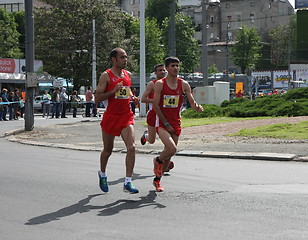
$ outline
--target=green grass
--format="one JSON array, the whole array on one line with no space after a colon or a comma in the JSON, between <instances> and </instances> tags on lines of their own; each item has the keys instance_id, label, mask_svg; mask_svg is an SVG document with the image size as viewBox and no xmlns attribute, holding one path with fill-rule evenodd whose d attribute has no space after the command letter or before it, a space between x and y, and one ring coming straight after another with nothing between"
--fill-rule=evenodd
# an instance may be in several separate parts
<instances>
[{"instance_id":1,"label":"green grass","mask_svg":"<svg viewBox=\"0 0 308 240\"><path fill-rule=\"evenodd\" d=\"M234 134L230 134L229 136L243 136L267 138L293 139L308 139L308 121L304 121L299 123L293 124L286 123L284 124L276 124L264 126L257 127L252 129L243 129L238 132Z\"/></svg>"},{"instance_id":2,"label":"green grass","mask_svg":"<svg viewBox=\"0 0 308 240\"><path fill-rule=\"evenodd\" d=\"M186 118L182 118L182 126L183 128L188 127L204 125L213 124L223 123L239 121L252 120L261 119L272 118L274 117L260 117L242 118L224 117L214 117L212 118L189 118L191 119Z\"/></svg>"}]
</instances>

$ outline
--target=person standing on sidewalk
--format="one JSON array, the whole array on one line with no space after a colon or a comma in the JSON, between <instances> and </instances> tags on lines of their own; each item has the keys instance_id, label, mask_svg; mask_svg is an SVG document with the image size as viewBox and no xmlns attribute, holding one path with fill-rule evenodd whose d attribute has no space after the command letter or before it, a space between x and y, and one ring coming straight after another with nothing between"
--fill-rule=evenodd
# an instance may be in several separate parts
<instances>
[{"instance_id":1,"label":"person standing on sidewalk","mask_svg":"<svg viewBox=\"0 0 308 240\"><path fill-rule=\"evenodd\" d=\"M134 116L130 106L130 100L136 100L132 95L130 87L132 85L131 80L131 73L125 70L127 63L127 54L122 48L114 48L110 54L110 59L112 62L112 68L104 71L99 80L95 95L95 99L96 103L103 101L104 105L106 108L101 122L103 143L103 149L100 156L100 171L98 171L99 179L99 186L103 192L108 192L109 190L106 171L108 161L113 149L115 136L121 136L126 146L127 150L125 164L126 162L126 175L123 189L131 193L139 193L138 189L133 186L132 182L132 178L135 161L135 139L134 120Z\"/></svg>"},{"instance_id":2,"label":"person standing on sidewalk","mask_svg":"<svg viewBox=\"0 0 308 240\"><path fill-rule=\"evenodd\" d=\"M48 92L48 90L45 90L43 96L42 95L43 103L43 118L44 118L46 114L47 119L48 118L50 113L51 96Z\"/></svg>"},{"instance_id":3,"label":"person standing on sidewalk","mask_svg":"<svg viewBox=\"0 0 308 240\"><path fill-rule=\"evenodd\" d=\"M156 64L154 68L154 72L156 76L156 79L149 82L142 96L141 101L143 103L149 104L148 105L148 109L149 109L146 116L146 121L148 126L148 130L144 132L140 140L141 144L144 145L147 141L151 144L155 143L156 133L155 124L156 118L156 114L153 108L154 89L154 85L156 81L163 78L166 74L166 70L164 64Z\"/></svg>"},{"instance_id":4,"label":"person standing on sidewalk","mask_svg":"<svg viewBox=\"0 0 308 240\"><path fill-rule=\"evenodd\" d=\"M55 88L55 89L52 95L52 100L51 98L53 106L52 109L52 114L51 118L55 118L53 117L59 118L60 114L60 90L59 88Z\"/></svg>"},{"instance_id":5,"label":"person standing on sidewalk","mask_svg":"<svg viewBox=\"0 0 308 240\"><path fill-rule=\"evenodd\" d=\"M68 96L66 92L66 88L63 87L60 94L61 110L61 118L67 118L66 115L67 106Z\"/></svg>"},{"instance_id":6,"label":"person standing on sidewalk","mask_svg":"<svg viewBox=\"0 0 308 240\"><path fill-rule=\"evenodd\" d=\"M178 74L180 69L180 60L175 57L169 57L165 59L165 66L168 73L168 76L156 82L154 86L154 99L153 103L154 109L157 115L156 120L156 129L159 136L165 147L158 157L153 158L155 178L153 180L153 184L158 192L164 190L160 183L161 178L163 174L169 167L171 157L176 153L178 141L181 131L181 119L180 115L183 99L183 95L185 94L191 106L196 112L203 112L203 107L195 102L190 86L186 80L178 78Z\"/></svg>"},{"instance_id":7,"label":"person standing on sidewalk","mask_svg":"<svg viewBox=\"0 0 308 240\"><path fill-rule=\"evenodd\" d=\"M92 87L89 86L87 91L86 92L85 96L86 100L86 117L90 117L91 115L91 110L93 103L93 96L94 96L92 92Z\"/></svg>"}]
</instances>

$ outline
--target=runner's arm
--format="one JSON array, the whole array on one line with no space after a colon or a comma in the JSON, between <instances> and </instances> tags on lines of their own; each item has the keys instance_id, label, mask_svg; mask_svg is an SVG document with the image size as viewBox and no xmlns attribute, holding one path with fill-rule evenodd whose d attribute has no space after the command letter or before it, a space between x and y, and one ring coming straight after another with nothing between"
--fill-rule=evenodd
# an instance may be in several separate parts
<instances>
[{"instance_id":1,"label":"runner's arm","mask_svg":"<svg viewBox=\"0 0 308 240\"><path fill-rule=\"evenodd\" d=\"M95 94L95 102L98 103L107 99L114 95L117 91L123 87L123 83L118 83L111 91L105 92L110 80L109 75L107 72L104 72L101 76L98 83Z\"/></svg>"},{"instance_id":2,"label":"runner's arm","mask_svg":"<svg viewBox=\"0 0 308 240\"><path fill-rule=\"evenodd\" d=\"M148 98L148 97L150 94L154 89L154 82L152 81L148 83L146 88L142 96L141 101L143 103L153 103L153 99Z\"/></svg>"},{"instance_id":3,"label":"runner's arm","mask_svg":"<svg viewBox=\"0 0 308 240\"><path fill-rule=\"evenodd\" d=\"M183 88L183 92L185 93L190 104L193 109L198 112L202 112L203 111L203 107L201 105L197 104L192 94L191 88L189 84L187 84L189 83L183 80L182 84Z\"/></svg>"}]
</instances>

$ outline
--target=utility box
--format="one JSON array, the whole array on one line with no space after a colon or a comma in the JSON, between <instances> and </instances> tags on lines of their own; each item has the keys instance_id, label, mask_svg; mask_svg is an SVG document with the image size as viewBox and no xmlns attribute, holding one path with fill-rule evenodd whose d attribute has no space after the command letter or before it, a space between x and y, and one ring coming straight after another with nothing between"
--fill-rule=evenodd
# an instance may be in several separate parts
<instances>
[{"instance_id":1,"label":"utility box","mask_svg":"<svg viewBox=\"0 0 308 240\"><path fill-rule=\"evenodd\" d=\"M230 85L229 82L222 82L218 81L213 83L213 86L209 86L197 87L193 90L194 97L197 103L202 104L214 104L219 106L224 100L229 100L230 89Z\"/></svg>"},{"instance_id":2,"label":"utility box","mask_svg":"<svg viewBox=\"0 0 308 240\"><path fill-rule=\"evenodd\" d=\"M215 104L219 106L220 106L221 103L226 100L229 100L230 96L230 86L229 82L217 82L219 81L215 82L214 81L213 85L215 89Z\"/></svg>"}]
</instances>

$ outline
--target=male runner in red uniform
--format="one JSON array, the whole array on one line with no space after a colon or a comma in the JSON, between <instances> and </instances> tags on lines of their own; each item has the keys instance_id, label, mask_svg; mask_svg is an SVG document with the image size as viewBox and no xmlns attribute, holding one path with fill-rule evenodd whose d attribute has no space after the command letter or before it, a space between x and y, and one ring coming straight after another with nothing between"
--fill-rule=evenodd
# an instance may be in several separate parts
<instances>
[{"instance_id":1,"label":"male runner in red uniform","mask_svg":"<svg viewBox=\"0 0 308 240\"><path fill-rule=\"evenodd\" d=\"M145 131L140 141L143 146L147 141L152 144L155 142L156 132L155 128L156 114L153 108L154 89L154 85L156 81L166 76L166 70L163 64L156 64L154 68L154 72L156 76L156 79L149 82L142 96L141 101L143 103L147 103L149 109L146 116L146 119L148 127L148 131Z\"/></svg>"},{"instance_id":2,"label":"male runner in red uniform","mask_svg":"<svg viewBox=\"0 0 308 240\"><path fill-rule=\"evenodd\" d=\"M154 173L156 177L154 178L153 183L157 191L163 191L164 189L160 183L161 178L164 172L168 169L171 157L176 153L178 140L181 132L181 119L180 115L183 99L183 95L186 94L188 101L193 109L198 112L202 112L203 110L202 106L196 103L193 97L190 86L186 81L177 77L180 67L180 62L178 58L174 57L169 57L165 59L165 66L168 73L167 77L157 81L154 86L154 98L153 105L157 115L156 120L156 129L159 136L164 145L164 150L160 153L159 157L154 158Z\"/></svg>"},{"instance_id":3,"label":"male runner in red uniform","mask_svg":"<svg viewBox=\"0 0 308 240\"><path fill-rule=\"evenodd\" d=\"M132 95L130 87L131 85L130 72L123 69L127 66L127 54L122 48L114 48L110 54L110 58L113 64L112 68L105 71L101 76L95 94L95 101L98 102L103 101L106 110L103 115L101 123L103 139L103 151L101 152L100 159L99 184L102 191L107 192L109 191L107 179L106 169L109 157L111 156L114 144L115 136L121 136L126 146L127 151L126 158L126 176L124 186L124 190L125 190L131 193L138 193L139 191L133 185L131 181L132 180L133 170L135 162L135 141L134 143L135 134L133 125L134 123L134 115L130 107L130 100L135 100Z\"/></svg>"}]
</instances>

